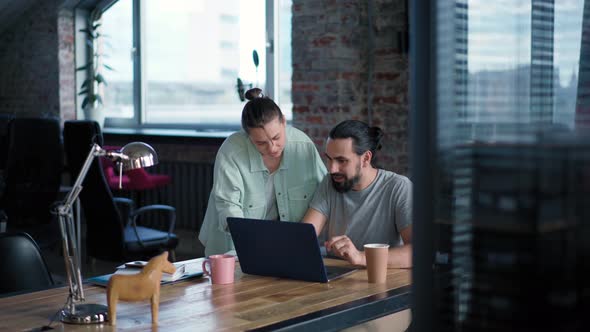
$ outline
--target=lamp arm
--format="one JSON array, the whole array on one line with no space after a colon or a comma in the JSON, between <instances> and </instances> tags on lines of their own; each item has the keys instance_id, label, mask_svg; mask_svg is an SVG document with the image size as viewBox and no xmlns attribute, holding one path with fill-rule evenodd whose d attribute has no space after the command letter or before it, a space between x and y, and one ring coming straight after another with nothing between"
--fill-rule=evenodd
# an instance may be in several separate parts
<instances>
[{"instance_id":1,"label":"lamp arm","mask_svg":"<svg viewBox=\"0 0 590 332\"><path fill-rule=\"evenodd\" d=\"M73 227L73 217L72 206L82 190L82 184L92 164L93 159L97 156L106 154L106 151L101 148L97 143L93 145L83 165L73 186L63 203L59 205L57 209L59 219L63 248L63 253L66 266L66 270L70 291L69 305L71 310L75 312L75 303L84 300L84 295L80 267L80 258L78 252L76 237Z\"/></svg>"},{"instance_id":2,"label":"lamp arm","mask_svg":"<svg viewBox=\"0 0 590 332\"><path fill-rule=\"evenodd\" d=\"M66 264L66 269L70 291L70 304L72 311L75 311L73 304L84 300L84 296L81 277L79 252L77 246L77 240L74 232L72 207L83 188L82 184L90 168L95 157L100 156L105 156L111 159L128 159L128 156L116 151L107 151L103 149L97 143L94 143L78 175L74 184L62 204L59 205L57 209L60 225L62 239L64 259Z\"/></svg>"},{"instance_id":3,"label":"lamp arm","mask_svg":"<svg viewBox=\"0 0 590 332\"><path fill-rule=\"evenodd\" d=\"M82 184L92 164L93 159L97 156L103 155L107 152L102 149L99 145L95 143L92 147L81 169L75 182L63 203L60 207L61 208L68 211L71 209L73 204L78 197L82 189Z\"/></svg>"},{"instance_id":4,"label":"lamp arm","mask_svg":"<svg viewBox=\"0 0 590 332\"><path fill-rule=\"evenodd\" d=\"M130 158L126 155L116 151L107 151L103 149L97 144L95 142L92 147L81 169L75 182L63 203L60 207L63 211L69 211L79 195L82 190L82 184L92 164L93 159L98 156L106 156L110 159L117 160L125 160Z\"/></svg>"}]
</instances>

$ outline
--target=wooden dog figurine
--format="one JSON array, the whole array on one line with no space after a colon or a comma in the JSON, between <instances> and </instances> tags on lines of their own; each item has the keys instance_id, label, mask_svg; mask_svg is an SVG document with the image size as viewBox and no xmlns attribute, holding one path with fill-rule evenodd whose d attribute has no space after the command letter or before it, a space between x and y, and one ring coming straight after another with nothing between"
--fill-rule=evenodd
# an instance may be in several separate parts
<instances>
[{"instance_id":1,"label":"wooden dog figurine","mask_svg":"<svg viewBox=\"0 0 590 332\"><path fill-rule=\"evenodd\" d=\"M151 299L152 324L158 324L158 318L160 291L160 284L163 272L173 274L176 269L174 265L168 261L168 252L163 253L150 259L146 266L138 274L128 275L112 275L107 286L108 319L111 325L116 325L116 308L118 300L129 301L138 301Z\"/></svg>"}]
</instances>

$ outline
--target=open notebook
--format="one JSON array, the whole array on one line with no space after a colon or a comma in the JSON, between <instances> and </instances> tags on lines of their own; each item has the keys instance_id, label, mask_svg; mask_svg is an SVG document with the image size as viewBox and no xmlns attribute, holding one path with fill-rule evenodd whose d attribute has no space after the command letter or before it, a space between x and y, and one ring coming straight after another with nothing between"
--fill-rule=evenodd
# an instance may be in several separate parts
<instances>
[{"instance_id":1,"label":"open notebook","mask_svg":"<svg viewBox=\"0 0 590 332\"><path fill-rule=\"evenodd\" d=\"M181 261L173 263L176 266L177 270L174 274L163 273L162 277L161 284L165 284L190 278L203 276L202 265L204 258L198 258L196 259ZM139 261L135 261L126 263L117 267L115 273L88 278L86 281L90 283L102 286L106 286L110 278L114 274L135 274L141 272L141 266L147 262Z\"/></svg>"}]
</instances>

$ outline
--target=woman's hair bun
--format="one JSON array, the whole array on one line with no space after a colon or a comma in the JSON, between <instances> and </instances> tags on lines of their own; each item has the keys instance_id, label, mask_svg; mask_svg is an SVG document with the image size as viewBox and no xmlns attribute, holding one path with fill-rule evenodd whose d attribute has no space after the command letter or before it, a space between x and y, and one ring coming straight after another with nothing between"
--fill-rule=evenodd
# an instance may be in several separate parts
<instances>
[{"instance_id":1,"label":"woman's hair bun","mask_svg":"<svg viewBox=\"0 0 590 332\"><path fill-rule=\"evenodd\" d=\"M262 90L259 88L251 88L253 89L249 89L245 94L245 98L249 100L252 100L256 98L261 98L263 97Z\"/></svg>"}]
</instances>

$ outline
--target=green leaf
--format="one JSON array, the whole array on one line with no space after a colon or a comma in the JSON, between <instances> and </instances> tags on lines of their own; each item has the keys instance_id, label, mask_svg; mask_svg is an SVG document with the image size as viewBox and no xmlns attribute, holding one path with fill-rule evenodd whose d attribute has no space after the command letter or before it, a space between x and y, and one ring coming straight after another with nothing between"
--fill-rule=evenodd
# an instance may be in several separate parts
<instances>
[{"instance_id":1,"label":"green leaf","mask_svg":"<svg viewBox=\"0 0 590 332\"><path fill-rule=\"evenodd\" d=\"M79 96L87 94L89 91L88 89L84 89L78 93Z\"/></svg>"},{"instance_id":2,"label":"green leaf","mask_svg":"<svg viewBox=\"0 0 590 332\"><path fill-rule=\"evenodd\" d=\"M111 71L114 71L114 69L110 66L106 64L103 64L103 66L107 69Z\"/></svg>"},{"instance_id":3,"label":"green leaf","mask_svg":"<svg viewBox=\"0 0 590 332\"><path fill-rule=\"evenodd\" d=\"M87 29L81 29L78 31L85 33L89 39L94 39L94 37L93 32Z\"/></svg>"},{"instance_id":4,"label":"green leaf","mask_svg":"<svg viewBox=\"0 0 590 332\"><path fill-rule=\"evenodd\" d=\"M240 101L245 101L245 94L244 96L245 91L243 82L238 76L237 81L237 90L239 97Z\"/></svg>"},{"instance_id":5,"label":"green leaf","mask_svg":"<svg viewBox=\"0 0 590 332\"><path fill-rule=\"evenodd\" d=\"M103 24L99 23L97 24L92 26L92 29L95 30Z\"/></svg>"},{"instance_id":6,"label":"green leaf","mask_svg":"<svg viewBox=\"0 0 590 332\"><path fill-rule=\"evenodd\" d=\"M101 104L103 104L103 103L102 99L100 95L95 95L96 99L97 102Z\"/></svg>"},{"instance_id":7,"label":"green leaf","mask_svg":"<svg viewBox=\"0 0 590 332\"><path fill-rule=\"evenodd\" d=\"M87 97L83 99L82 106L83 110L85 108L89 101L89 98Z\"/></svg>"},{"instance_id":8,"label":"green leaf","mask_svg":"<svg viewBox=\"0 0 590 332\"><path fill-rule=\"evenodd\" d=\"M90 18L92 22L94 22L100 19L102 15L102 11L97 7L90 13L89 20Z\"/></svg>"},{"instance_id":9,"label":"green leaf","mask_svg":"<svg viewBox=\"0 0 590 332\"><path fill-rule=\"evenodd\" d=\"M258 52L255 50L253 50L253 61L255 65L255 67L258 67L259 65L259 59Z\"/></svg>"},{"instance_id":10,"label":"green leaf","mask_svg":"<svg viewBox=\"0 0 590 332\"><path fill-rule=\"evenodd\" d=\"M102 74L97 74L95 78L95 80L99 83L105 83L104 76L103 78Z\"/></svg>"},{"instance_id":11,"label":"green leaf","mask_svg":"<svg viewBox=\"0 0 590 332\"><path fill-rule=\"evenodd\" d=\"M88 64L78 68L76 68L76 71L87 70L90 65L90 63Z\"/></svg>"},{"instance_id":12,"label":"green leaf","mask_svg":"<svg viewBox=\"0 0 590 332\"><path fill-rule=\"evenodd\" d=\"M89 87L88 86L91 81L90 79L85 79L81 86L82 89L87 88L85 87Z\"/></svg>"}]
</instances>

